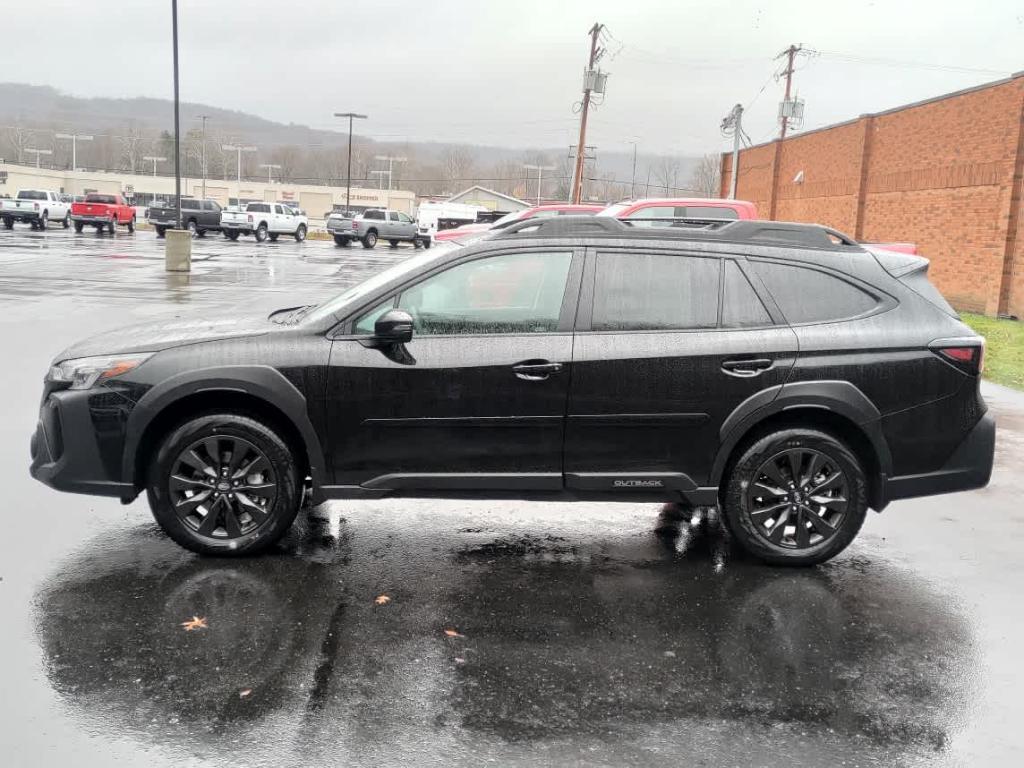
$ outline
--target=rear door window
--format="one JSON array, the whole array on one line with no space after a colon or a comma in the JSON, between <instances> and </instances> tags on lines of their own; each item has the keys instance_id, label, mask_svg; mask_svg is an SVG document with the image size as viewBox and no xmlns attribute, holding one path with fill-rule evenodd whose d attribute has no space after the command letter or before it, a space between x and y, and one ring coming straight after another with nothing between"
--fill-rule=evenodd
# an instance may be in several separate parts
<instances>
[{"instance_id":1,"label":"rear door window","mask_svg":"<svg viewBox=\"0 0 1024 768\"><path fill-rule=\"evenodd\" d=\"M761 278L788 322L794 324L829 322L852 318L872 312L879 303L876 297L841 277L816 269L785 263L752 260L748 262Z\"/></svg>"},{"instance_id":2,"label":"rear door window","mask_svg":"<svg viewBox=\"0 0 1024 768\"><path fill-rule=\"evenodd\" d=\"M725 271L722 319L722 327L729 328L761 327L772 325L772 319L760 298L735 261L727 260L722 264Z\"/></svg>"},{"instance_id":3,"label":"rear door window","mask_svg":"<svg viewBox=\"0 0 1024 768\"><path fill-rule=\"evenodd\" d=\"M597 254L591 329L597 331L686 330L716 327L718 320L720 259L666 254L622 253L605 252Z\"/></svg>"}]
</instances>

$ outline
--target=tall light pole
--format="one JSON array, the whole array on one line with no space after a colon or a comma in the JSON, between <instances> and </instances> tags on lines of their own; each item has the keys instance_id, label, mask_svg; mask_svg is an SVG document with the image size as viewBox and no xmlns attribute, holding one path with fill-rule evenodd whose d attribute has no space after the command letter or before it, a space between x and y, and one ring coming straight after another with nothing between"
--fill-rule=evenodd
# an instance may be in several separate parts
<instances>
[{"instance_id":1,"label":"tall light pole","mask_svg":"<svg viewBox=\"0 0 1024 768\"><path fill-rule=\"evenodd\" d=\"M389 172L385 170L371 170L369 174L378 176L378 189L383 190L383 177Z\"/></svg>"},{"instance_id":2,"label":"tall light pole","mask_svg":"<svg viewBox=\"0 0 1024 768\"><path fill-rule=\"evenodd\" d=\"M630 198L635 200L636 169L637 157L637 141L630 141L633 147L632 169Z\"/></svg>"},{"instance_id":3,"label":"tall light pole","mask_svg":"<svg viewBox=\"0 0 1024 768\"><path fill-rule=\"evenodd\" d=\"M54 138L63 139L70 139L72 142L72 170L77 170L77 140L87 141L91 141L95 138L91 135L81 135L75 134L57 133Z\"/></svg>"},{"instance_id":4,"label":"tall light pole","mask_svg":"<svg viewBox=\"0 0 1024 768\"><path fill-rule=\"evenodd\" d=\"M144 156L142 159L145 161L153 161L153 176L156 177L156 167L158 162L164 162L168 159L164 157L148 156Z\"/></svg>"},{"instance_id":5,"label":"tall light pole","mask_svg":"<svg viewBox=\"0 0 1024 768\"><path fill-rule=\"evenodd\" d=\"M29 148L25 148L25 153L35 154L36 160L36 169L40 168L40 155L52 155L52 150Z\"/></svg>"},{"instance_id":6,"label":"tall light pole","mask_svg":"<svg viewBox=\"0 0 1024 768\"><path fill-rule=\"evenodd\" d=\"M267 169L268 175L268 185L273 183L272 177L272 173L274 169L281 170L281 164L261 164L259 167Z\"/></svg>"},{"instance_id":7,"label":"tall light pole","mask_svg":"<svg viewBox=\"0 0 1024 768\"><path fill-rule=\"evenodd\" d=\"M334 113L334 117L348 118L349 123L348 144L347 178L346 191L346 214L350 207L351 172L352 152L353 119L368 119L368 115L348 112L349 113Z\"/></svg>"},{"instance_id":8,"label":"tall light pole","mask_svg":"<svg viewBox=\"0 0 1024 768\"><path fill-rule=\"evenodd\" d=\"M180 123L179 90L178 36L178 25L177 0L172 0L172 33L173 55L174 105L174 153L176 209L176 229L180 230L182 226L181 199L180 150Z\"/></svg>"},{"instance_id":9,"label":"tall light pole","mask_svg":"<svg viewBox=\"0 0 1024 768\"><path fill-rule=\"evenodd\" d=\"M388 168L387 172L389 181L388 182L388 191L392 189L393 162L406 162L407 158L398 156L380 155L376 155L375 159L388 162Z\"/></svg>"},{"instance_id":10,"label":"tall light pole","mask_svg":"<svg viewBox=\"0 0 1024 768\"><path fill-rule=\"evenodd\" d=\"M241 144L221 144L220 147L224 152L237 152L239 155L239 195L241 198L242 192L242 153L247 152L256 152L256 146L244 146Z\"/></svg>"},{"instance_id":11,"label":"tall light pole","mask_svg":"<svg viewBox=\"0 0 1024 768\"><path fill-rule=\"evenodd\" d=\"M209 115L199 115L196 117L202 121L202 147L201 151L202 179L202 199L206 199L207 162L206 149L206 123L209 118Z\"/></svg>"},{"instance_id":12,"label":"tall light pole","mask_svg":"<svg viewBox=\"0 0 1024 768\"><path fill-rule=\"evenodd\" d=\"M537 200L538 207L541 203L542 172L545 170L554 170L556 166L545 166L530 164L523 164L523 167L528 170L537 170L538 174Z\"/></svg>"}]
</instances>

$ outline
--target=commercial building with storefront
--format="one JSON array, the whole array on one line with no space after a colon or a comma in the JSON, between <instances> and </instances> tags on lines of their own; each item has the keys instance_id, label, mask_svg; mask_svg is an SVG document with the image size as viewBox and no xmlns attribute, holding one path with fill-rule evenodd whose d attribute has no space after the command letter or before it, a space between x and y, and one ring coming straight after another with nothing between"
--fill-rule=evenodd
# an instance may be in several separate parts
<instances>
[{"instance_id":1,"label":"commercial building with storefront","mask_svg":"<svg viewBox=\"0 0 1024 768\"><path fill-rule=\"evenodd\" d=\"M1024 232L1020 232L1024 196L1024 72L1010 78L874 114L745 149L739 155L736 197L755 201L763 218L824 223L864 241L909 241L917 244L920 253L932 260L931 278L958 309L1024 317ZM732 164L731 154L722 155L722 195L727 195Z\"/></svg>"},{"instance_id":2,"label":"commercial building with storefront","mask_svg":"<svg viewBox=\"0 0 1024 768\"><path fill-rule=\"evenodd\" d=\"M91 192L122 193L137 205L149 205L155 200L168 200L174 196L175 182L174 177L96 171L40 169L33 167L0 162L0 195L15 196L18 189L29 188L53 190L72 195L79 195ZM294 202L305 211L313 223L320 221L332 210L344 208L346 201L345 187L265 182L207 179L205 184L206 196L225 206L256 201L281 201ZM359 211L373 207L387 207L413 215L415 206L415 194L409 191L351 187L351 209ZM199 198L203 193L203 183L200 179L182 178L182 194Z\"/></svg>"}]
</instances>

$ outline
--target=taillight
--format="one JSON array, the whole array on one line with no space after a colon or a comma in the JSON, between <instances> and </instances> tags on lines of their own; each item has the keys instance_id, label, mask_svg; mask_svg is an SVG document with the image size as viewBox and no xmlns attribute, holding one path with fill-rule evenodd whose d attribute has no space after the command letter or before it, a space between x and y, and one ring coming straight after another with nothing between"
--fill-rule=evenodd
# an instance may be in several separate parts
<instances>
[{"instance_id":1,"label":"taillight","mask_svg":"<svg viewBox=\"0 0 1024 768\"><path fill-rule=\"evenodd\" d=\"M253 222L253 216L250 214L246 216L249 223Z\"/></svg>"},{"instance_id":2,"label":"taillight","mask_svg":"<svg viewBox=\"0 0 1024 768\"><path fill-rule=\"evenodd\" d=\"M38 211L40 206L39 207L39 203L35 203L33 204L34 210Z\"/></svg>"},{"instance_id":3,"label":"taillight","mask_svg":"<svg viewBox=\"0 0 1024 768\"><path fill-rule=\"evenodd\" d=\"M354 229L358 229L359 227L359 222L357 221L353 221L352 224L352 228Z\"/></svg>"},{"instance_id":4,"label":"taillight","mask_svg":"<svg viewBox=\"0 0 1024 768\"><path fill-rule=\"evenodd\" d=\"M944 359L961 369L971 374L978 375L984 371L984 339L979 337L967 339L943 339L933 342L930 346L931 350Z\"/></svg>"}]
</instances>

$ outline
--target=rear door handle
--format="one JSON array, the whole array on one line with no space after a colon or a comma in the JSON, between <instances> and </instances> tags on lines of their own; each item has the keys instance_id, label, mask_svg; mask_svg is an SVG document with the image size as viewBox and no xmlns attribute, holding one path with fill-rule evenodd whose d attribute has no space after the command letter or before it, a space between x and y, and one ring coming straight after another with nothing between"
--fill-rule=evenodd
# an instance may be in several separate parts
<instances>
[{"instance_id":1,"label":"rear door handle","mask_svg":"<svg viewBox=\"0 0 1024 768\"><path fill-rule=\"evenodd\" d=\"M512 369L518 379L533 381L545 380L552 374L560 372L564 366L561 363L539 360L535 361L527 361L514 365Z\"/></svg>"},{"instance_id":2,"label":"rear door handle","mask_svg":"<svg viewBox=\"0 0 1024 768\"><path fill-rule=\"evenodd\" d=\"M751 359L729 360L725 361L721 364L721 368L728 374L743 377L751 377L759 375L763 371L771 367L773 360L759 357L759 359Z\"/></svg>"}]
</instances>

